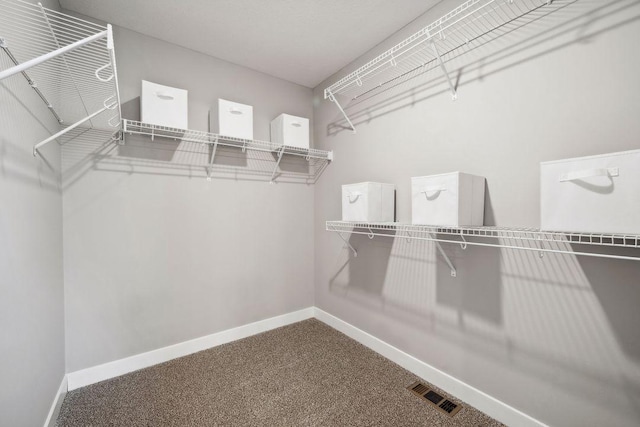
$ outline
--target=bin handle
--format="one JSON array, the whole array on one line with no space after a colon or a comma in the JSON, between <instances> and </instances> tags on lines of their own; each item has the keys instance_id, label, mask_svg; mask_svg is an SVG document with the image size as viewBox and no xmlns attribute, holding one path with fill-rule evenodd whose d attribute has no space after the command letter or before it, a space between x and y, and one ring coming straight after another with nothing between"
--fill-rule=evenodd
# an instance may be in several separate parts
<instances>
[{"instance_id":1,"label":"bin handle","mask_svg":"<svg viewBox=\"0 0 640 427\"><path fill-rule=\"evenodd\" d=\"M562 173L559 179L560 182L568 182L593 177L600 176L615 177L619 176L619 168L596 168L592 169Z\"/></svg>"},{"instance_id":2,"label":"bin handle","mask_svg":"<svg viewBox=\"0 0 640 427\"><path fill-rule=\"evenodd\" d=\"M362 194L361 192L349 192L347 195L348 198L350 203L352 203L356 201ZM352 195L356 197L353 199L352 200Z\"/></svg>"},{"instance_id":3,"label":"bin handle","mask_svg":"<svg viewBox=\"0 0 640 427\"><path fill-rule=\"evenodd\" d=\"M444 187L434 187L432 188L427 188L420 193L424 193L427 198L431 197L429 196L434 196L438 193L443 192L448 190ZM431 195L428 193L432 193Z\"/></svg>"},{"instance_id":4,"label":"bin handle","mask_svg":"<svg viewBox=\"0 0 640 427\"><path fill-rule=\"evenodd\" d=\"M157 97L163 100L174 100L174 96L172 95L168 92L163 91L159 91L155 93Z\"/></svg>"}]
</instances>

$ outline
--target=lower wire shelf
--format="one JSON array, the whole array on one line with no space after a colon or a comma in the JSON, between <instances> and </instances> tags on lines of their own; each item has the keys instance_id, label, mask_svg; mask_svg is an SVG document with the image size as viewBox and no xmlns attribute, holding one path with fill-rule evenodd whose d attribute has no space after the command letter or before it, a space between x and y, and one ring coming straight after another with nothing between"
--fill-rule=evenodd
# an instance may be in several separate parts
<instances>
[{"instance_id":1,"label":"lower wire shelf","mask_svg":"<svg viewBox=\"0 0 640 427\"><path fill-rule=\"evenodd\" d=\"M538 252L541 257L546 253L555 253L616 259L640 261L640 235L613 234L607 233L584 233L553 231L545 231L533 228L516 228L485 226L479 227L450 227L396 223L377 223L338 221L326 221L326 231L337 232L356 257L358 253L344 234L357 234L366 235L371 239L377 236L429 241L435 242L439 251L451 269L452 277L456 275L455 269L439 243L459 244L465 250L468 245L512 249ZM573 245L607 248L632 249L631 254L618 254L573 250Z\"/></svg>"},{"instance_id":2,"label":"lower wire shelf","mask_svg":"<svg viewBox=\"0 0 640 427\"><path fill-rule=\"evenodd\" d=\"M327 151L316 149L284 145L268 141L250 140L201 131L174 128L125 119L122 125L121 144L125 141L126 135L141 135L150 137L152 141L157 137L188 143L203 145L207 145L211 148L207 162L207 178L211 180L217 154L219 147L228 147L241 150L243 153L249 151L272 153L274 157L274 164L269 182L273 183L279 176L278 172L283 156L292 156L306 160L313 171L308 174L309 181L314 182L333 159L333 151Z\"/></svg>"}]
</instances>

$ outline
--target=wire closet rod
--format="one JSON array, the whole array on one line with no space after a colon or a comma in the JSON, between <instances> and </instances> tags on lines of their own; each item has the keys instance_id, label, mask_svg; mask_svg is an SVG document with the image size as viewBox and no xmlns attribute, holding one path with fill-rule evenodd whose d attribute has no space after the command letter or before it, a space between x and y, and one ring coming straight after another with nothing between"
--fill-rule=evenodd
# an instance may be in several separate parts
<instances>
[{"instance_id":1,"label":"wire closet rod","mask_svg":"<svg viewBox=\"0 0 640 427\"><path fill-rule=\"evenodd\" d=\"M30 68L80 47L86 44L107 36L108 32L109 31L105 30L101 32L88 37L61 48L25 62L0 72L0 81L15 74L20 73Z\"/></svg>"}]
</instances>

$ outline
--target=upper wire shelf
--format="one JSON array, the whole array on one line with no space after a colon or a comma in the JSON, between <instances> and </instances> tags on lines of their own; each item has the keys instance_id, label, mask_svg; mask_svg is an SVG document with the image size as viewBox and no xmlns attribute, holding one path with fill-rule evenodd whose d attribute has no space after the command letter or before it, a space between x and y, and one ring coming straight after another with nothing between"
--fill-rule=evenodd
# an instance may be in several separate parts
<instances>
[{"instance_id":1,"label":"upper wire shelf","mask_svg":"<svg viewBox=\"0 0 640 427\"><path fill-rule=\"evenodd\" d=\"M585 233L554 231L545 231L533 228L516 228L487 226L477 227L448 227L428 225L417 225L398 223L373 223L338 221L326 221L326 231L338 232L350 249L357 255L357 252L341 234L363 234L372 238L379 236L431 241L436 242L440 251L452 270L452 276L455 276L455 269L438 243L446 243L459 244L464 250L469 245L478 246L504 248L538 252L541 256L547 253L555 253L628 260L640 261L640 235L636 235L601 233ZM613 248L638 249L637 253L626 255L595 252L576 251L571 248L573 244L580 245Z\"/></svg>"},{"instance_id":2,"label":"upper wire shelf","mask_svg":"<svg viewBox=\"0 0 640 427\"><path fill-rule=\"evenodd\" d=\"M340 95L351 101L373 96L394 85L435 69L440 68L446 77L453 100L457 98L457 91L446 68L445 63L479 43L484 43L488 37L502 31L510 31L509 24L535 11L540 10L551 4L553 0L468 0L442 17L410 36L331 85L324 90L324 98L330 100L336 104L355 133L355 128L336 96Z\"/></svg>"},{"instance_id":3,"label":"upper wire shelf","mask_svg":"<svg viewBox=\"0 0 640 427\"><path fill-rule=\"evenodd\" d=\"M103 26L46 8L39 4L34 4L19 0L0 0L0 51L0 55L9 58L1 62L10 66L0 71L0 80L20 74L40 98L63 129L33 147L35 156L39 148L77 127L83 127L114 131L119 130L121 121L120 100L112 30L110 25Z\"/></svg>"},{"instance_id":4,"label":"upper wire shelf","mask_svg":"<svg viewBox=\"0 0 640 427\"><path fill-rule=\"evenodd\" d=\"M289 155L303 158L315 167L311 179L316 179L333 159L333 151L328 151L284 145L268 141L250 140L201 131L174 128L124 119L122 127L122 141L126 135L142 135L149 136L152 140L156 137L175 139L184 142L199 144L208 144L211 148L208 162L207 179L211 179L218 147L230 147L240 149L243 153L247 150L272 153L277 156L271 176L270 182L274 182L278 175L278 168L284 155Z\"/></svg>"}]
</instances>

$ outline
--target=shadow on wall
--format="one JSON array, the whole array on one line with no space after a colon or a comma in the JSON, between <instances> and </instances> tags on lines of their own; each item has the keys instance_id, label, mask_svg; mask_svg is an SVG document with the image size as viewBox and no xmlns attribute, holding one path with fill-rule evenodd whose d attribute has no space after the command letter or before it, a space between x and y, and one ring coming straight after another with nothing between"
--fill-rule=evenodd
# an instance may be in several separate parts
<instances>
[{"instance_id":1,"label":"shadow on wall","mask_svg":"<svg viewBox=\"0 0 640 427\"><path fill-rule=\"evenodd\" d=\"M343 290L348 290L352 289L376 295L381 295L387 278L387 269L393 244L393 239L385 238L379 238L369 239L367 235L352 234L349 239L349 243L358 250L358 256L354 256L353 251L347 250L348 258L341 266L331 279L329 284L333 287L334 285L338 286ZM394 237L393 231L388 236Z\"/></svg>"},{"instance_id":2,"label":"shadow on wall","mask_svg":"<svg viewBox=\"0 0 640 427\"><path fill-rule=\"evenodd\" d=\"M619 27L638 20L637 2L633 0L614 0L606 2L598 0L556 0L549 5L524 15L493 31L484 34L467 45L441 53L456 88L476 82L481 82L490 76L575 44L588 43L595 37ZM429 66L404 73L387 84L353 99L343 96L336 96L350 119L356 127L391 113L412 107L416 104L450 92L446 80L434 59ZM334 135L351 128L340 112L336 110L335 119L327 125L327 135ZM376 79L386 81L385 74L393 75L393 66L390 71L382 72ZM499 38L501 43L491 43ZM410 57L409 62L417 59Z\"/></svg>"},{"instance_id":3,"label":"shadow on wall","mask_svg":"<svg viewBox=\"0 0 640 427\"><path fill-rule=\"evenodd\" d=\"M501 293L502 287L500 265L500 248L485 248L471 245L463 250L459 245L449 244L443 244L443 249L447 252L454 255L454 265L457 271L456 277L452 277L450 270L447 265L441 262L437 263L436 284L436 304L451 308L457 312L460 325L464 325L465 317L469 315L476 318L498 325L502 323L502 302Z\"/></svg>"},{"instance_id":4,"label":"shadow on wall","mask_svg":"<svg viewBox=\"0 0 640 427\"><path fill-rule=\"evenodd\" d=\"M581 268L592 287L594 293L598 299L603 310L622 350L637 363L640 364L640 332L637 327L640 323L640 267L640 262L595 258L577 257ZM602 248L590 248L583 245L573 245L582 246L578 250L589 252L601 252ZM637 255L638 250L628 249L628 255Z\"/></svg>"},{"instance_id":5,"label":"shadow on wall","mask_svg":"<svg viewBox=\"0 0 640 427\"><path fill-rule=\"evenodd\" d=\"M392 305L420 316L430 312L437 306L444 307L458 319L460 325L464 325L464 320L468 317L492 324L500 324L502 320L500 250L496 248L484 248L469 246L464 250L457 244L442 244L442 248L457 270L456 278L451 276L451 270L433 242L404 239L389 230L388 237L377 237L370 239L366 235L352 234L348 242L359 252L357 257L348 249L348 257L336 270L329 283L331 290L340 293L362 293L384 305ZM421 288L428 289L429 296L415 298L423 293Z\"/></svg>"},{"instance_id":6,"label":"shadow on wall","mask_svg":"<svg viewBox=\"0 0 640 427\"><path fill-rule=\"evenodd\" d=\"M121 104L121 108L122 116L128 119L137 121L141 121L141 97L139 96L132 99Z\"/></svg>"},{"instance_id":7,"label":"shadow on wall","mask_svg":"<svg viewBox=\"0 0 640 427\"><path fill-rule=\"evenodd\" d=\"M489 187L488 183L485 179L485 188L484 193L485 197L484 206L484 211L483 222L485 226L497 226L494 209L492 203L491 195L491 191Z\"/></svg>"},{"instance_id":8,"label":"shadow on wall","mask_svg":"<svg viewBox=\"0 0 640 427\"><path fill-rule=\"evenodd\" d=\"M335 295L405 323L407 327L418 327L424 334L431 334L488 363L486 367L517 372L548 384L550 388L563 390L576 399L614 417L623 416L632 425L640 419L640 335L637 330L640 319L637 303L640 299L640 263L574 256L570 254L547 254L541 258L537 252L469 246L465 251L457 244L447 244L443 248L459 272L454 279L432 242L407 240L399 236L369 240L366 235L353 235L349 242L359 252L356 259L345 245L341 253L328 287ZM559 243L561 249L572 250L569 244ZM519 242L504 240L503 245L515 245ZM500 374L488 371L487 375Z\"/></svg>"},{"instance_id":9,"label":"shadow on wall","mask_svg":"<svg viewBox=\"0 0 640 427\"><path fill-rule=\"evenodd\" d=\"M57 131L57 123L44 104L30 87L22 75L17 74L0 82L0 148L0 175L3 179L20 181L24 183L57 193L61 192L60 181L60 173L50 155L53 143L43 148L40 155L35 158L32 154L33 146ZM0 54L0 69L6 69L13 65L5 54ZM26 126L34 130L29 135L40 135L41 140L24 140ZM16 121L16 117L24 118Z\"/></svg>"}]
</instances>

